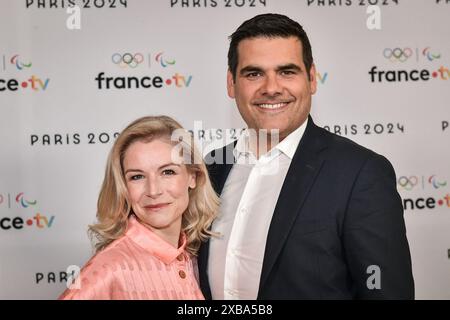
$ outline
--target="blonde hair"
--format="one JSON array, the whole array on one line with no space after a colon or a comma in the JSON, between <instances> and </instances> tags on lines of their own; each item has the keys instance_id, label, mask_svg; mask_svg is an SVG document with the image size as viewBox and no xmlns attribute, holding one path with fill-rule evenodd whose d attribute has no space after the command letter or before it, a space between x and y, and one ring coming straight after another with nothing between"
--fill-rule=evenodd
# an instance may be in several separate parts
<instances>
[{"instance_id":1,"label":"blonde hair","mask_svg":"<svg viewBox=\"0 0 450 320\"><path fill-rule=\"evenodd\" d=\"M173 134L178 133L177 146L181 146L184 155L187 171L196 174L196 187L189 190L189 204L182 217L182 231L186 234L187 240L186 250L191 254L196 255L202 241L215 234L208 230L218 211L219 199L211 184L205 163L197 149L194 145L192 136L187 133L178 122L168 116L148 116L137 119L127 126L117 138L108 157L104 179L99 196L97 206L97 217L98 223L89 226L89 234L92 240L96 242L95 247L97 252L103 249L113 241L123 236L127 228L129 215L133 213L127 190L123 166L123 162L126 151L133 142L140 141L150 142L155 139L164 138L173 139ZM186 133L180 138L179 131ZM186 154L189 158L186 162Z\"/></svg>"}]
</instances>

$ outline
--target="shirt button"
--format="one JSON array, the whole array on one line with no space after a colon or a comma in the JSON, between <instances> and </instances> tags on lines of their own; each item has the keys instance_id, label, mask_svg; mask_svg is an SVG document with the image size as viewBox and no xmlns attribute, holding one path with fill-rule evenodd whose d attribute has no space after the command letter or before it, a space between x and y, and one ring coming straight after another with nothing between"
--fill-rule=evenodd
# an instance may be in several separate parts
<instances>
[{"instance_id":1,"label":"shirt button","mask_svg":"<svg viewBox=\"0 0 450 320\"><path fill-rule=\"evenodd\" d=\"M179 275L181 279L185 279L186 277L186 273L182 270L180 270L179 273Z\"/></svg>"},{"instance_id":2,"label":"shirt button","mask_svg":"<svg viewBox=\"0 0 450 320\"><path fill-rule=\"evenodd\" d=\"M227 290L227 293L232 296L236 296L237 294L238 293L234 290Z\"/></svg>"},{"instance_id":3,"label":"shirt button","mask_svg":"<svg viewBox=\"0 0 450 320\"><path fill-rule=\"evenodd\" d=\"M177 260L179 261L183 261L184 259L183 254L179 254L181 255L177 256Z\"/></svg>"}]
</instances>

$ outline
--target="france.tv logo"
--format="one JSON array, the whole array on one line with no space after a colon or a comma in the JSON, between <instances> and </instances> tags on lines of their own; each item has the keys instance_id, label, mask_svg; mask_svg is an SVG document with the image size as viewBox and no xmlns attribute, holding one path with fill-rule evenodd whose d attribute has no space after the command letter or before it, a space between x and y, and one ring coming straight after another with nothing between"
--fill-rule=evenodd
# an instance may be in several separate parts
<instances>
[{"instance_id":1,"label":"france.tv logo","mask_svg":"<svg viewBox=\"0 0 450 320\"><path fill-rule=\"evenodd\" d=\"M40 229L47 229L52 227L55 219L55 215L48 216L44 215L40 212L36 212L34 209L38 202L37 200L28 198L22 191L15 196L9 193L5 194L0 194L0 208L5 207L12 210L25 209L26 211L33 210L34 213L28 218L24 218L23 216L7 217L0 217L0 230L9 230L14 229L19 230L25 227ZM15 204L13 209L14 202Z\"/></svg>"},{"instance_id":2,"label":"france.tv logo","mask_svg":"<svg viewBox=\"0 0 450 320\"><path fill-rule=\"evenodd\" d=\"M445 209L443 208L450 209L450 194L446 193L444 196L438 197L429 197L407 198L403 198L403 204L404 210L412 210L435 209Z\"/></svg>"},{"instance_id":3,"label":"france.tv logo","mask_svg":"<svg viewBox=\"0 0 450 320\"><path fill-rule=\"evenodd\" d=\"M317 82L321 84L325 84L326 81L328 77L328 72L320 73L321 72L316 72L316 77L318 81Z\"/></svg>"},{"instance_id":4,"label":"france.tv logo","mask_svg":"<svg viewBox=\"0 0 450 320\"><path fill-rule=\"evenodd\" d=\"M98 90L105 90L116 89L120 90L135 89L149 89L153 88L157 89L170 87L177 88L188 88L193 80L193 76L174 71L169 75L160 74L132 76L110 76L103 72L99 72L97 76L93 79L96 81ZM157 63L160 71L173 66L178 62L170 56L166 56L162 50L153 59L151 54L146 55L141 53L114 53L111 57L112 63L124 69L135 69L142 64L147 64L150 69L152 63ZM146 57L149 60L145 63Z\"/></svg>"},{"instance_id":5,"label":"france.tv logo","mask_svg":"<svg viewBox=\"0 0 450 320\"><path fill-rule=\"evenodd\" d=\"M15 78L7 79L0 78L0 92L7 91L15 91L27 89L34 91L45 91L48 87L50 79L42 79L36 76L37 75L32 75L29 79L19 80Z\"/></svg>"},{"instance_id":6,"label":"france.tv logo","mask_svg":"<svg viewBox=\"0 0 450 320\"><path fill-rule=\"evenodd\" d=\"M0 93L6 91L15 91L28 89L28 91L36 92L39 91L45 91L48 87L50 79L48 78L41 78L33 74L31 76L19 79L14 77L7 79L0 77ZM27 59L23 59L19 54L15 54L10 58L6 59L6 55L3 55L2 60L2 68L4 72L8 67L12 65L14 69L18 71L22 74L26 71L30 70L33 65L33 63Z\"/></svg>"}]
</instances>

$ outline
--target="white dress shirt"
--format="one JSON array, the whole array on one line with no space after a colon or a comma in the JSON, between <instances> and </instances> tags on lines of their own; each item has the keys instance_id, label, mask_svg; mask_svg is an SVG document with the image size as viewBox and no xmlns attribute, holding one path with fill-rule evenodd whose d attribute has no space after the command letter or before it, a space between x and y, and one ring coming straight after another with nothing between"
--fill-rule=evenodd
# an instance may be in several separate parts
<instances>
[{"instance_id":1,"label":"white dress shirt","mask_svg":"<svg viewBox=\"0 0 450 320\"><path fill-rule=\"evenodd\" d=\"M291 162L306 127L308 119L303 124L268 152L257 159L250 144L249 132L245 131L238 141L234 150L236 161L228 177L221 194L221 205L219 215L212 225L212 230L221 234L220 238L212 238L210 242L208 268L208 275L213 299L227 300L246 299L252 300L257 298L268 230L279 195Z\"/></svg>"}]
</instances>

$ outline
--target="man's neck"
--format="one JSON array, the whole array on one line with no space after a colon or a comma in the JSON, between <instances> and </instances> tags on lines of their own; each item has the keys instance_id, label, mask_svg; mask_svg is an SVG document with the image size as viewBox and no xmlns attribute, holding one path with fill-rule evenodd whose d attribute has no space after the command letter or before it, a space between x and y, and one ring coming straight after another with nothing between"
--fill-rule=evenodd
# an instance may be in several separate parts
<instances>
[{"instance_id":1,"label":"man's neck","mask_svg":"<svg viewBox=\"0 0 450 320\"><path fill-rule=\"evenodd\" d=\"M278 130L273 130L272 132L265 130L250 130L249 135L249 149L255 156L258 159L265 154L269 152L286 137L280 137Z\"/></svg>"}]
</instances>

